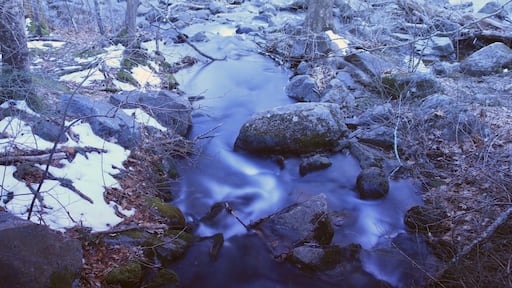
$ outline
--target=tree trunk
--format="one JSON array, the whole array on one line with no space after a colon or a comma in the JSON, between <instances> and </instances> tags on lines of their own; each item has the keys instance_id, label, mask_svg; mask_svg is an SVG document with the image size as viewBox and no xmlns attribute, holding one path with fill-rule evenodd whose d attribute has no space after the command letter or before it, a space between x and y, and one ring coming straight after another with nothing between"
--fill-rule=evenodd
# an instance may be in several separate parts
<instances>
[{"instance_id":1,"label":"tree trunk","mask_svg":"<svg viewBox=\"0 0 512 288\"><path fill-rule=\"evenodd\" d=\"M105 30L103 22L101 15L101 10L99 5L98 0L94 0L94 7L95 11L96 19L100 34L103 35L105 35Z\"/></svg>"},{"instance_id":2,"label":"tree trunk","mask_svg":"<svg viewBox=\"0 0 512 288\"><path fill-rule=\"evenodd\" d=\"M0 50L2 54L2 60L3 64L13 69L25 71L29 71L29 54L25 32L25 25L24 12L21 0L0 0Z\"/></svg>"},{"instance_id":3,"label":"tree trunk","mask_svg":"<svg viewBox=\"0 0 512 288\"><path fill-rule=\"evenodd\" d=\"M27 39L25 33L25 22L23 4L23 0L0 0L0 51L2 55L2 73L0 79L0 95L7 98L18 98L21 96L25 97L29 95L31 90L31 78L29 74L30 70L29 51L27 45Z\"/></svg>"},{"instance_id":4,"label":"tree trunk","mask_svg":"<svg viewBox=\"0 0 512 288\"><path fill-rule=\"evenodd\" d=\"M36 35L40 37L43 36L41 25L40 17L39 12L39 7L36 0L32 0L31 3L33 14L33 20L35 27L35 31Z\"/></svg>"},{"instance_id":5,"label":"tree trunk","mask_svg":"<svg viewBox=\"0 0 512 288\"><path fill-rule=\"evenodd\" d=\"M136 34L137 30L136 21L137 11L139 4L139 0L127 0L127 7L125 17L126 38L127 38L129 44L127 45L131 48L134 48L139 46L137 43L137 36Z\"/></svg>"},{"instance_id":6,"label":"tree trunk","mask_svg":"<svg viewBox=\"0 0 512 288\"><path fill-rule=\"evenodd\" d=\"M305 24L304 26L307 32L318 33L328 30L333 28L333 5L334 0L308 0L308 8L305 20Z\"/></svg>"}]
</instances>

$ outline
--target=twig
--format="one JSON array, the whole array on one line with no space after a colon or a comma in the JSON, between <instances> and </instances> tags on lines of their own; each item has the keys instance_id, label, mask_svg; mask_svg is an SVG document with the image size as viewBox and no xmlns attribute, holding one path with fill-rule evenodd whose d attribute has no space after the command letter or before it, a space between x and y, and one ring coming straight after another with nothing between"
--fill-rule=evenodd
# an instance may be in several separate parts
<instances>
[{"instance_id":1,"label":"twig","mask_svg":"<svg viewBox=\"0 0 512 288\"><path fill-rule=\"evenodd\" d=\"M220 123L215 126L204 132L195 137L192 142L196 142L198 140L204 139L206 138L210 138L214 136L207 136L207 135L223 125L223 123Z\"/></svg>"},{"instance_id":2,"label":"twig","mask_svg":"<svg viewBox=\"0 0 512 288\"><path fill-rule=\"evenodd\" d=\"M224 202L226 211L234 217L247 231L250 231L251 229L235 214L233 209L229 204L228 202Z\"/></svg>"},{"instance_id":3,"label":"twig","mask_svg":"<svg viewBox=\"0 0 512 288\"><path fill-rule=\"evenodd\" d=\"M437 284L444 288L447 287L443 285L443 284L436 280L434 276L430 273L427 271L413 259L410 257L405 253L392 241L391 240L391 245L403 256L409 261L416 267L424 273L425 273L425 275Z\"/></svg>"}]
</instances>

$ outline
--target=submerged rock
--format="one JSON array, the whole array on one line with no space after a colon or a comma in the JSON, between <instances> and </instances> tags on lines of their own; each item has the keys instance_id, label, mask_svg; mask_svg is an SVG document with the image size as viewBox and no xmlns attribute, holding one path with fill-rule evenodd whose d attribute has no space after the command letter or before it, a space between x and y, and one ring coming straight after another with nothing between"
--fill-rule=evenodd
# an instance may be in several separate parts
<instances>
[{"instance_id":1,"label":"submerged rock","mask_svg":"<svg viewBox=\"0 0 512 288\"><path fill-rule=\"evenodd\" d=\"M254 153L295 154L303 154L321 151L329 151L335 149L338 145L338 141L347 135L348 129L343 122L344 116L339 105L328 103L298 103L279 107L266 111L258 113L242 126L235 143L235 149L239 149Z\"/></svg>"},{"instance_id":2,"label":"submerged rock","mask_svg":"<svg viewBox=\"0 0 512 288\"><path fill-rule=\"evenodd\" d=\"M357 178L356 185L361 199L378 199L386 196L389 191L389 182L388 178L385 174L382 169L375 167L370 167L361 171Z\"/></svg>"},{"instance_id":3,"label":"submerged rock","mask_svg":"<svg viewBox=\"0 0 512 288\"><path fill-rule=\"evenodd\" d=\"M512 49L500 42L496 42L485 47L475 52L461 62L460 67L462 73L474 76L483 76L502 72L503 69L512 68Z\"/></svg>"}]
</instances>

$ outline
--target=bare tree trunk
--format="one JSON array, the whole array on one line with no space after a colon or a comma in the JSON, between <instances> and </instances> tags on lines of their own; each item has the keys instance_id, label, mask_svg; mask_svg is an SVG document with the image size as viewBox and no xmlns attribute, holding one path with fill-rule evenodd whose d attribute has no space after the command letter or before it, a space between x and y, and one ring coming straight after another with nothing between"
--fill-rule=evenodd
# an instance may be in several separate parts
<instances>
[{"instance_id":1,"label":"bare tree trunk","mask_svg":"<svg viewBox=\"0 0 512 288\"><path fill-rule=\"evenodd\" d=\"M33 15L33 20L35 27L35 32L37 36L43 36L42 30L41 28L41 24L39 12L39 8L38 4L36 0L32 0L31 3Z\"/></svg>"},{"instance_id":2,"label":"bare tree trunk","mask_svg":"<svg viewBox=\"0 0 512 288\"><path fill-rule=\"evenodd\" d=\"M318 33L328 30L333 29L333 10L334 0L308 0L308 8L305 20L305 28L307 32Z\"/></svg>"},{"instance_id":3,"label":"bare tree trunk","mask_svg":"<svg viewBox=\"0 0 512 288\"><path fill-rule=\"evenodd\" d=\"M139 4L139 0L127 0L127 7L125 17L126 36L129 44L127 45L130 47L138 47L137 34L136 36L137 28L136 23L137 11Z\"/></svg>"},{"instance_id":4,"label":"bare tree trunk","mask_svg":"<svg viewBox=\"0 0 512 288\"><path fill-rule=\"evenodd\" d=\"M99 0L94 0L94 7L95 11L96 19L100 34L103 35L105 35L105 30L104 25L102 20L100 7L98 1Z\"/></svg>"},{"instance_id":5,"label":"bare tree trunk","mask_svg":"<svg viewBox=\"0 0 512 288\"><path fill-rule=\"evenodd\" d=\"M0 0L0 51L2 55L2 73L0 79L0 94L5 97L10 98L14 98L28 92L31 88L31 79L29 73L30 69L29 52L27 45L27 39L25 33L25 22L23 4L23 0Z\"/></svg>"}]
</instances>

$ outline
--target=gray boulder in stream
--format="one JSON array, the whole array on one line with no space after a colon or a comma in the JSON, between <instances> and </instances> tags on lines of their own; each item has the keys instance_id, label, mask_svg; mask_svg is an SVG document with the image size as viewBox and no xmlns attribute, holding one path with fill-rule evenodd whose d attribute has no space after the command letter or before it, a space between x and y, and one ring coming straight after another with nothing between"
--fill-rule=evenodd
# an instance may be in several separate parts
<instances>
[{"instance_id":1,"label":"gray boulder in stream","mask_svg":"<svg viewBox=\"0 0 512 288\"><path fill-rule=\"evenodd\" d=\"M330 103L297 103L278 107L273 109L255 114L252 118L241 127L240 131L235 143L235 149L239 149L254 153L285 154L303 154L321 151L329 151L334 149L338 146L338 142L348 134L348 129L344 123L344 116L339 105Z\"/></svg>"}]
</instances>

